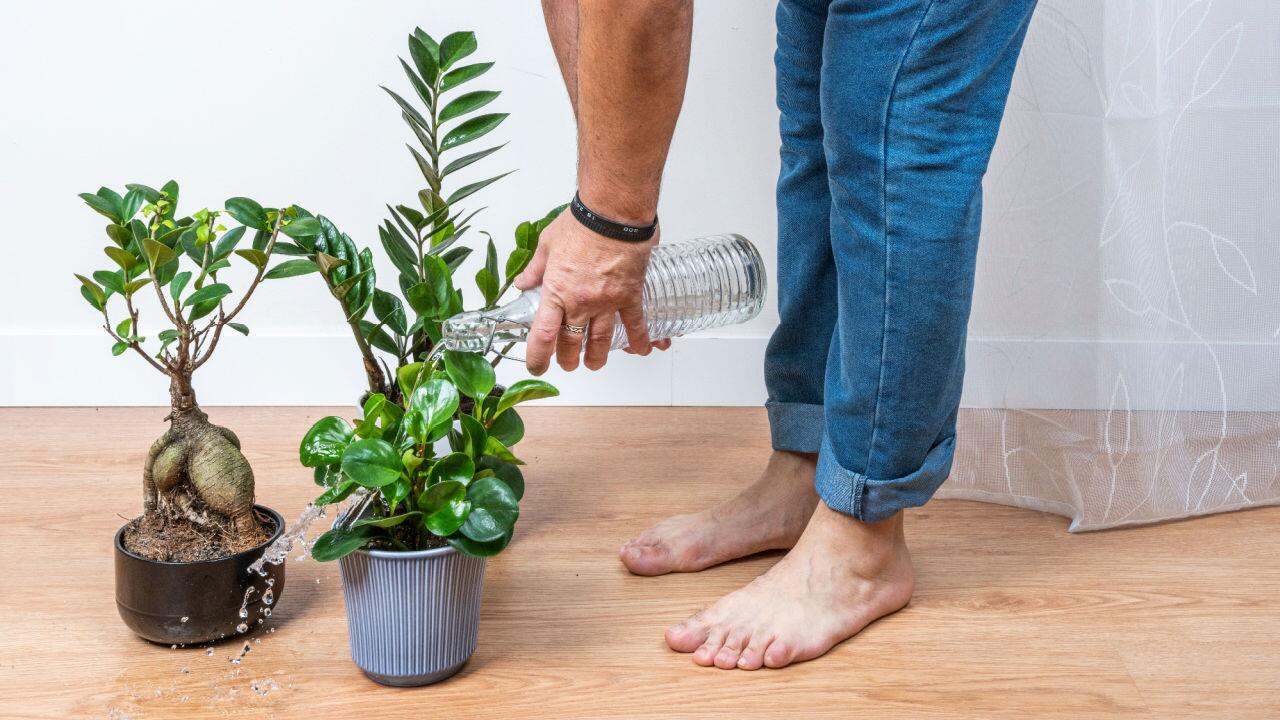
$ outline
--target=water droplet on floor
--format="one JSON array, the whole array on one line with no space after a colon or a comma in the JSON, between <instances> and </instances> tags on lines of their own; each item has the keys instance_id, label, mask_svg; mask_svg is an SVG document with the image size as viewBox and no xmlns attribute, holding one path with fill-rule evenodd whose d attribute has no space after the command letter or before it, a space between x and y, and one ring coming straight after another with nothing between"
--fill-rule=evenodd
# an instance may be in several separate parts
<instances>
[{"instance_id":1,"label":"water droplet on floor","mask_svg":"<svg viewBox=\"0 0 1280 720\"><path fill-rule=\"evenodd\" d=\"M177 644L172 644L171 646L171 650L175 650L178 648Z\"/></svg>"},{"instance_id":2,"label":"water droplet on floor","mask_svg":"<svg viewBox=\"0 0 1280 720\"><path fill-rule=\"evenodd\" d=\"M214 653L214 648L210 647L206 649L206 656L212 656Z\"/></svg>"},{"instance_id":3,"label":"water droplet on floor","mask_svg":"<svg viewBox=\"0 0 1280 720\"><path fill-rule=\"evenodd\" d=\"M254 693L264 696L273 691L280 689L280 684L272 678L265 678L252 680L250 686Z\"/></svg>"}]
</instances>

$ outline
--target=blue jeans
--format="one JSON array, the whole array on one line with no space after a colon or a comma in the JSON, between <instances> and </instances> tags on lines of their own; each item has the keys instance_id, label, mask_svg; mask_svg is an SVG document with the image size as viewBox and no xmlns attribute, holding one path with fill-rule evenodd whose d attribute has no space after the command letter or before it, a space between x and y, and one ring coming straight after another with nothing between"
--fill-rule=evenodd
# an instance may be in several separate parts
<instances>
[{"instance_id":1,"label":"blue jeans","mask_svg":"<svg viewBox=\"0 0 1280 720\"><path fill-rule=\"evenodd\" d=\"M781 321L768 346L765 369L773 448L818 454L816 488L827 506L867 522L881 521L906 507L924 505L948 475L952 462L981 213L981 185L1005 105L1017 56L1034 6L1034 0L780 0L777 12L777 102L781 112L781 172L778 184L778 284Z\"/></svg>"}]
</instances>

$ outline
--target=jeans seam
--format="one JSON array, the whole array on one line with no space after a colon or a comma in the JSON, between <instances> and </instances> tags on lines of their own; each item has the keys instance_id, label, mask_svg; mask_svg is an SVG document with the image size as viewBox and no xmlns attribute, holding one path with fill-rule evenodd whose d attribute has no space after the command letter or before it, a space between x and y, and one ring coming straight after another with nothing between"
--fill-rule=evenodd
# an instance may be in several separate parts
<instances>
[{"instance_id":1,"label":"jeans seam","mask_svg":"<svg viewBox=\"0 0 1280 720\"><path fill-rule=\"evenodd\" d=\"M885 382L885 364L889 323L889 275L890 253L888 197L888 151L891 122L897 87L902 76L903 69L912 51L916 39L936 0L930 0L922 11L895 69L885 108L881 151L882 173L881 193L882 197L882 235L884 243L884 286L882 340L880 359L880 375L877 382L876 397L873 415L871 436L868 446L865 468L870 469L877 441Z\"/></svg>"}]
</instances>

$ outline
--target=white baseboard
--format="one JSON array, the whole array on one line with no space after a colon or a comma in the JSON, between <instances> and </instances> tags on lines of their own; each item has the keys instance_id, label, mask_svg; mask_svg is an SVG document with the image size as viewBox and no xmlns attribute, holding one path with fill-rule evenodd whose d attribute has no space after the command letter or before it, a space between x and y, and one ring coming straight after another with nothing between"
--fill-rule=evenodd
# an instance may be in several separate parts
<instances>
[{"instance_id":1,"label":"white baseboard","mask_svg":"<svg viewBox=\"0 0 1280 720\"><path fill-rule=\"evenodd\" d=\"M967 353L968 368L963 404L972 407L1094 409L1110 407L1120 376L1134 410L1166 403L1183 410L1280 410L1280 343L1222 343L1203 345L1177 343L1111 342L1100 348L1097 341L971 338ZM615 352L603 371L564 373L555 368L546 376L563 394L547 403L563 405L668 405L755 406L765 402L762 363L767 338L697 336L678 340L670 351L641 358ZM362 391L362 372L348 335L265 335L223 344L215 361L203 368L197 378L197 395L207 405L341 405L353 403ZM135 356L110 357L106 340L98 335L60 335L0 334L0 406L159 405L167 403L167 383ZM523 367L508 361L500 369L500 378L508 383L523 376Z\"/></svg>"}]
</instances>

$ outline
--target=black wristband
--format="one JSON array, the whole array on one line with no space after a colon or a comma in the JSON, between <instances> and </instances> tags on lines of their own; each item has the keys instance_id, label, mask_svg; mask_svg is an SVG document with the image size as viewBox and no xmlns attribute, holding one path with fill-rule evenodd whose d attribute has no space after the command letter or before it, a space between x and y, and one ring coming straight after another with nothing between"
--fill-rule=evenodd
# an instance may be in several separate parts
<instances>
[{"instance_id":1,"label":"black wristband","mask_svg":"<svg viewBox=\"0 0 1280 720\"><path fill-rule=\"evenodd\" d=\"M583 225L597 234L616 240L631 242L642 242L651 239L655 233L658 223L657 216L649 225L639 226L626 224L602 216L586 207L581 200L579 194L576 193L570 205L570 209L574 217Z\"/></svg>"}]
</instances>

